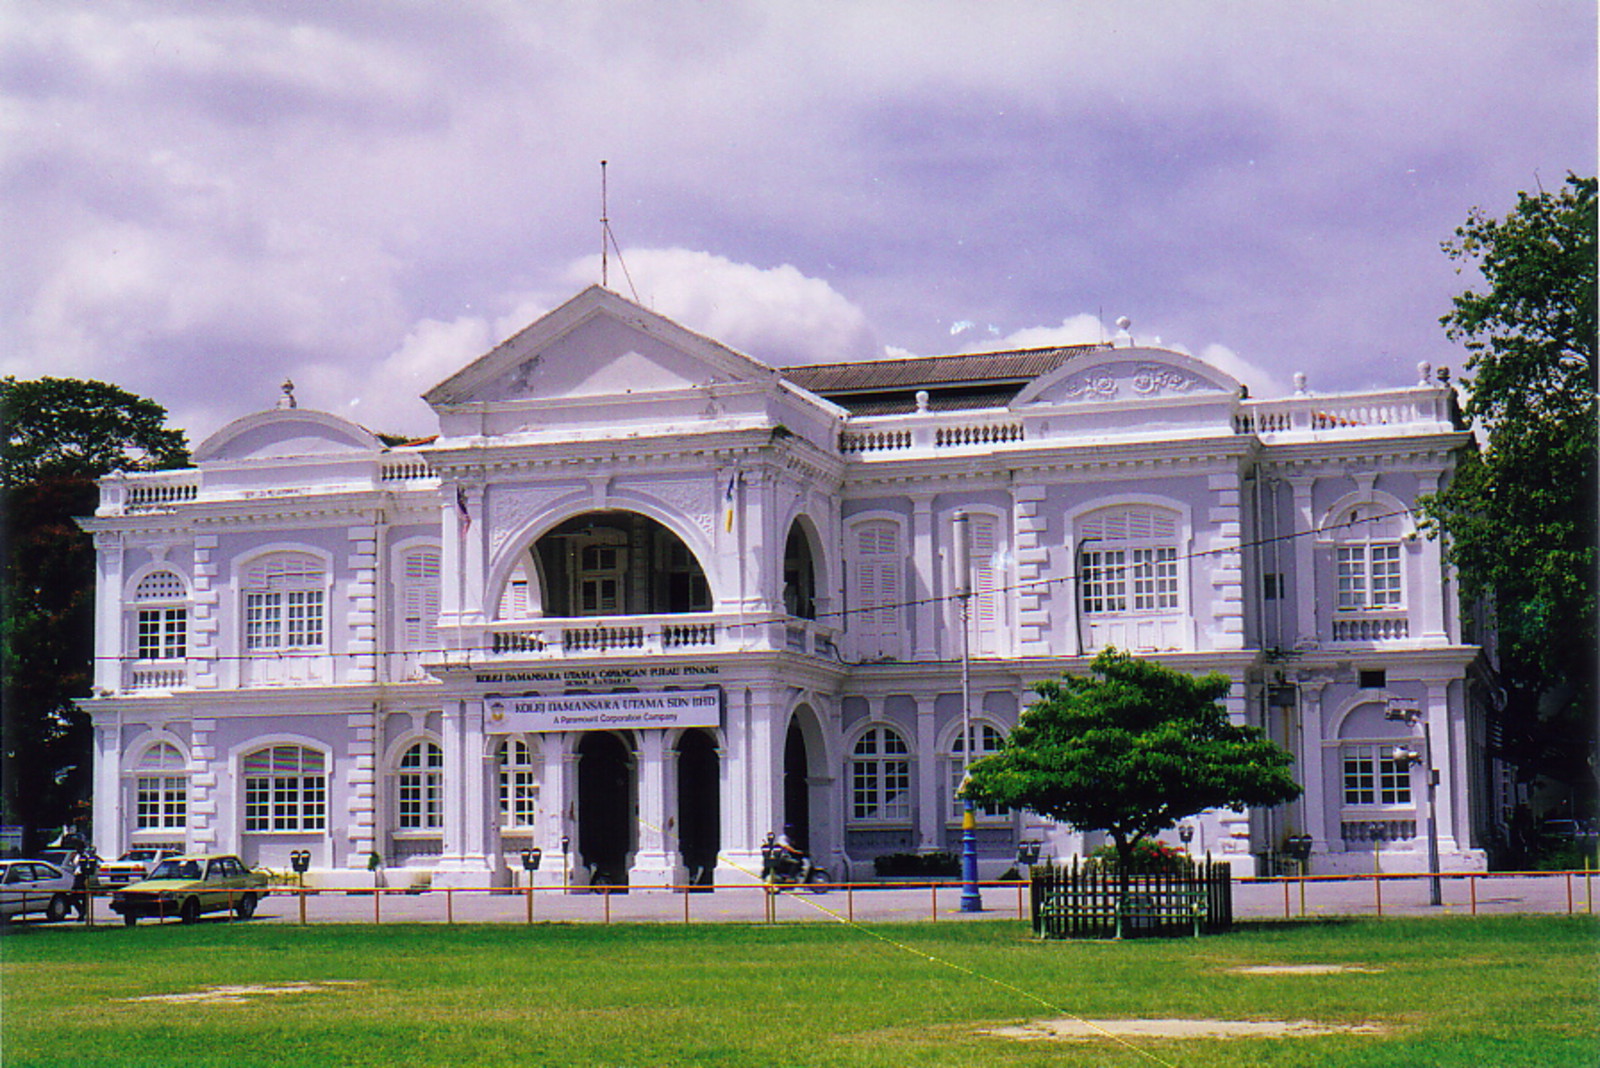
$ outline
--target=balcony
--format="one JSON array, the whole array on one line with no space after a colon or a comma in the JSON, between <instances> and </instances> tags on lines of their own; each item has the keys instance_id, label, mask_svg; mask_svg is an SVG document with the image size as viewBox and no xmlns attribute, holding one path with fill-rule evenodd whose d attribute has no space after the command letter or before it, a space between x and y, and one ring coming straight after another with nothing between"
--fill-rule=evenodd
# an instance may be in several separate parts
<instances>
[{"instance_id":1,"label":"balcony","mask_svg":"<svg viewBox=\"0 0 1600 1068\"><path fill-rule=\"evenodd\" d=\"M127 692L171 691L188 686L188 670L185 660L161 660L157 661L139 661L125 666L122 689Z\"/></svg>"},{"instance_id":2,"label":"balcony","mask_svg":"<svg viewBox=\"0 0 1600 1068\"><path fill-rule=\"evenodd\" d=\"M1391 433L1398 429L1442 433L1458 430L1446 388L1428 386L1357 394L1318 396L1299 396L1283 400L1244 401L1234 417L1234 433L1242 435L1253 434L1268 440L1282 436L1315 435L1320 438L1331 434L1355 436L1377 432Z\"/></svg>"},{"instance_id":3,"label":"balcony","mask_svg":"<svg viewBox=\"0 0 1600 1068\"><path fill-rule=\"evenodd\" d=\"M548 618L494 622L483 628L481 639L464 643L494 659L512 660L608 657L633 658L665 654L747 651L783 651L835 659L838 629L795 617L778 623L763 615L747 622L745 617L734 614L694 613L612 618Z\"/></svg>"},{"instance_id":4,"label":"balcony","mask_svg":"<svg viewBox=\"0 0 1600 1068\"><path fill-rule=\"evenodd\" d=\"M1409 641L1409 615L1404 611L1345 613L1334 618L1332 625L1332 640L1337 643L1375 643Z\"/></svg>"}]
</instances>

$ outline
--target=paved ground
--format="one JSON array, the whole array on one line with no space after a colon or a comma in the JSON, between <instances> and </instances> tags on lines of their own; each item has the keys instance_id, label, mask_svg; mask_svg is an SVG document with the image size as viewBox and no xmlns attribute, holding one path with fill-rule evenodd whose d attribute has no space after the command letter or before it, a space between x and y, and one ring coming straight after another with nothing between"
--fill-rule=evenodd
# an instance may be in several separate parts
<instances>
[{"instance_id":1,"label":"paved ground","mask_svg":"<svg viewBox=\"0 0 1600 1068\"><path fill-rule=\"evenodd\" d=\"M1027 890L1010 884L982 888L983 912L961 913L959 883L941 885L838 888L822 893L767 893L759 887L738 887L691 893L636 889L628 893L563 893L557 889L535 891L531 897L520 892L469 890L382 893L334 891L308 892L304 900L305 922L512 922L596 922L939 921L1026 918ZM1600 878L1561 874L1545 876L1484 876L1441 879L1443 906L1429 906L1426 878L1312 879L1303 885L1293 880L1238 881L1234 886L1234 913L1240 919L1349 916L1393 915L1449 915L1525 913L1595 914ZM291 892L277 893L262 903L257 918L272 923L299 923L302 902ZM122 922L99 904L97 922Z\"/></svg>"}]
</instances>

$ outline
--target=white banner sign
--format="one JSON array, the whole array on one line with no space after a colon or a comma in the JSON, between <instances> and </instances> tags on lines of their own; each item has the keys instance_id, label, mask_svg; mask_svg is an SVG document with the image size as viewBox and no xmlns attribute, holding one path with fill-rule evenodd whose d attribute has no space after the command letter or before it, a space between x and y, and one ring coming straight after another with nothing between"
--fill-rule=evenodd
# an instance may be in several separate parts
<instances>
[{"instance_id":1,"label":"white banner sign","mask_svg":"<svg viewBox=\"0 0 1600 1068\"><path fill-rule=\"evenodd\" d=\"M487 733L638 729L658 729L720 726L720 691L714 690L641 693L538 695L518 697L489 697L486 703Z\"/></svg>"}]
</instances>

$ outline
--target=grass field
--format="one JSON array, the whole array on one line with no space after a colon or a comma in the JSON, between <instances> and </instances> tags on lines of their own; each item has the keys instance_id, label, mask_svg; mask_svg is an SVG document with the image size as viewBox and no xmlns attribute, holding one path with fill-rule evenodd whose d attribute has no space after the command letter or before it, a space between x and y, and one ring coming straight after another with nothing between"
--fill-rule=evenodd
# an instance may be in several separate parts
<instances>
[{"instance_id":1,"label":"grass field","mask_svg":"<svg viewBox=\"0 0 1600 1068\"><path fill-rule=\"evenodd\" d=\"M1233 933L1192 940L1040 944L1015 921L877 926L638 925L318 926L210 923L122 928L20 927L0 938L0 1057L6 1068L119 1066L570 1065L834 1066L1211 1065L1588 1068L1600 1062L1596 922L1581 917L1247 923ZM1163 1040L1023 1041L980 1034L983 1028L1069 1015L1107 1021L1124 1018L1278 1020L1378 1026L1381 1032L1310 1037ZM249 985L278 989L275 993L241 991L237 1001L180 1002L127 1000ZM1363 970L1326 974L1240 974L1238 966L1354 965Z\"/></svg>"}]
</instances>

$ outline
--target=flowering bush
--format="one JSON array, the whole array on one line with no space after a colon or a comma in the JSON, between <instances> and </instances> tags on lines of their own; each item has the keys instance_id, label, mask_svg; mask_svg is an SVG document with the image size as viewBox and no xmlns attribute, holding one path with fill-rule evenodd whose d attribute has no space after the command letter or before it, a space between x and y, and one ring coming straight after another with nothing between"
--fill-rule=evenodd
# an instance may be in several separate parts
<instances>
[{"instance_id":1,"label":"flowering bush","mask_svg":"<svg viewBox=\"0 0 1600 1068\"><path fill-rule=\"evenodd\" d=\"M1140 839L1133 845L1133 856L1130 871L1134 873L1177 872L1187 871L1192 865L1192 861L1182 849L1154 839ZM1115 844L1108 843L1094 850L1087 862L1090 868L1106 871L1118 870L1118 859Z\"/></svg>"}]
</instances>

